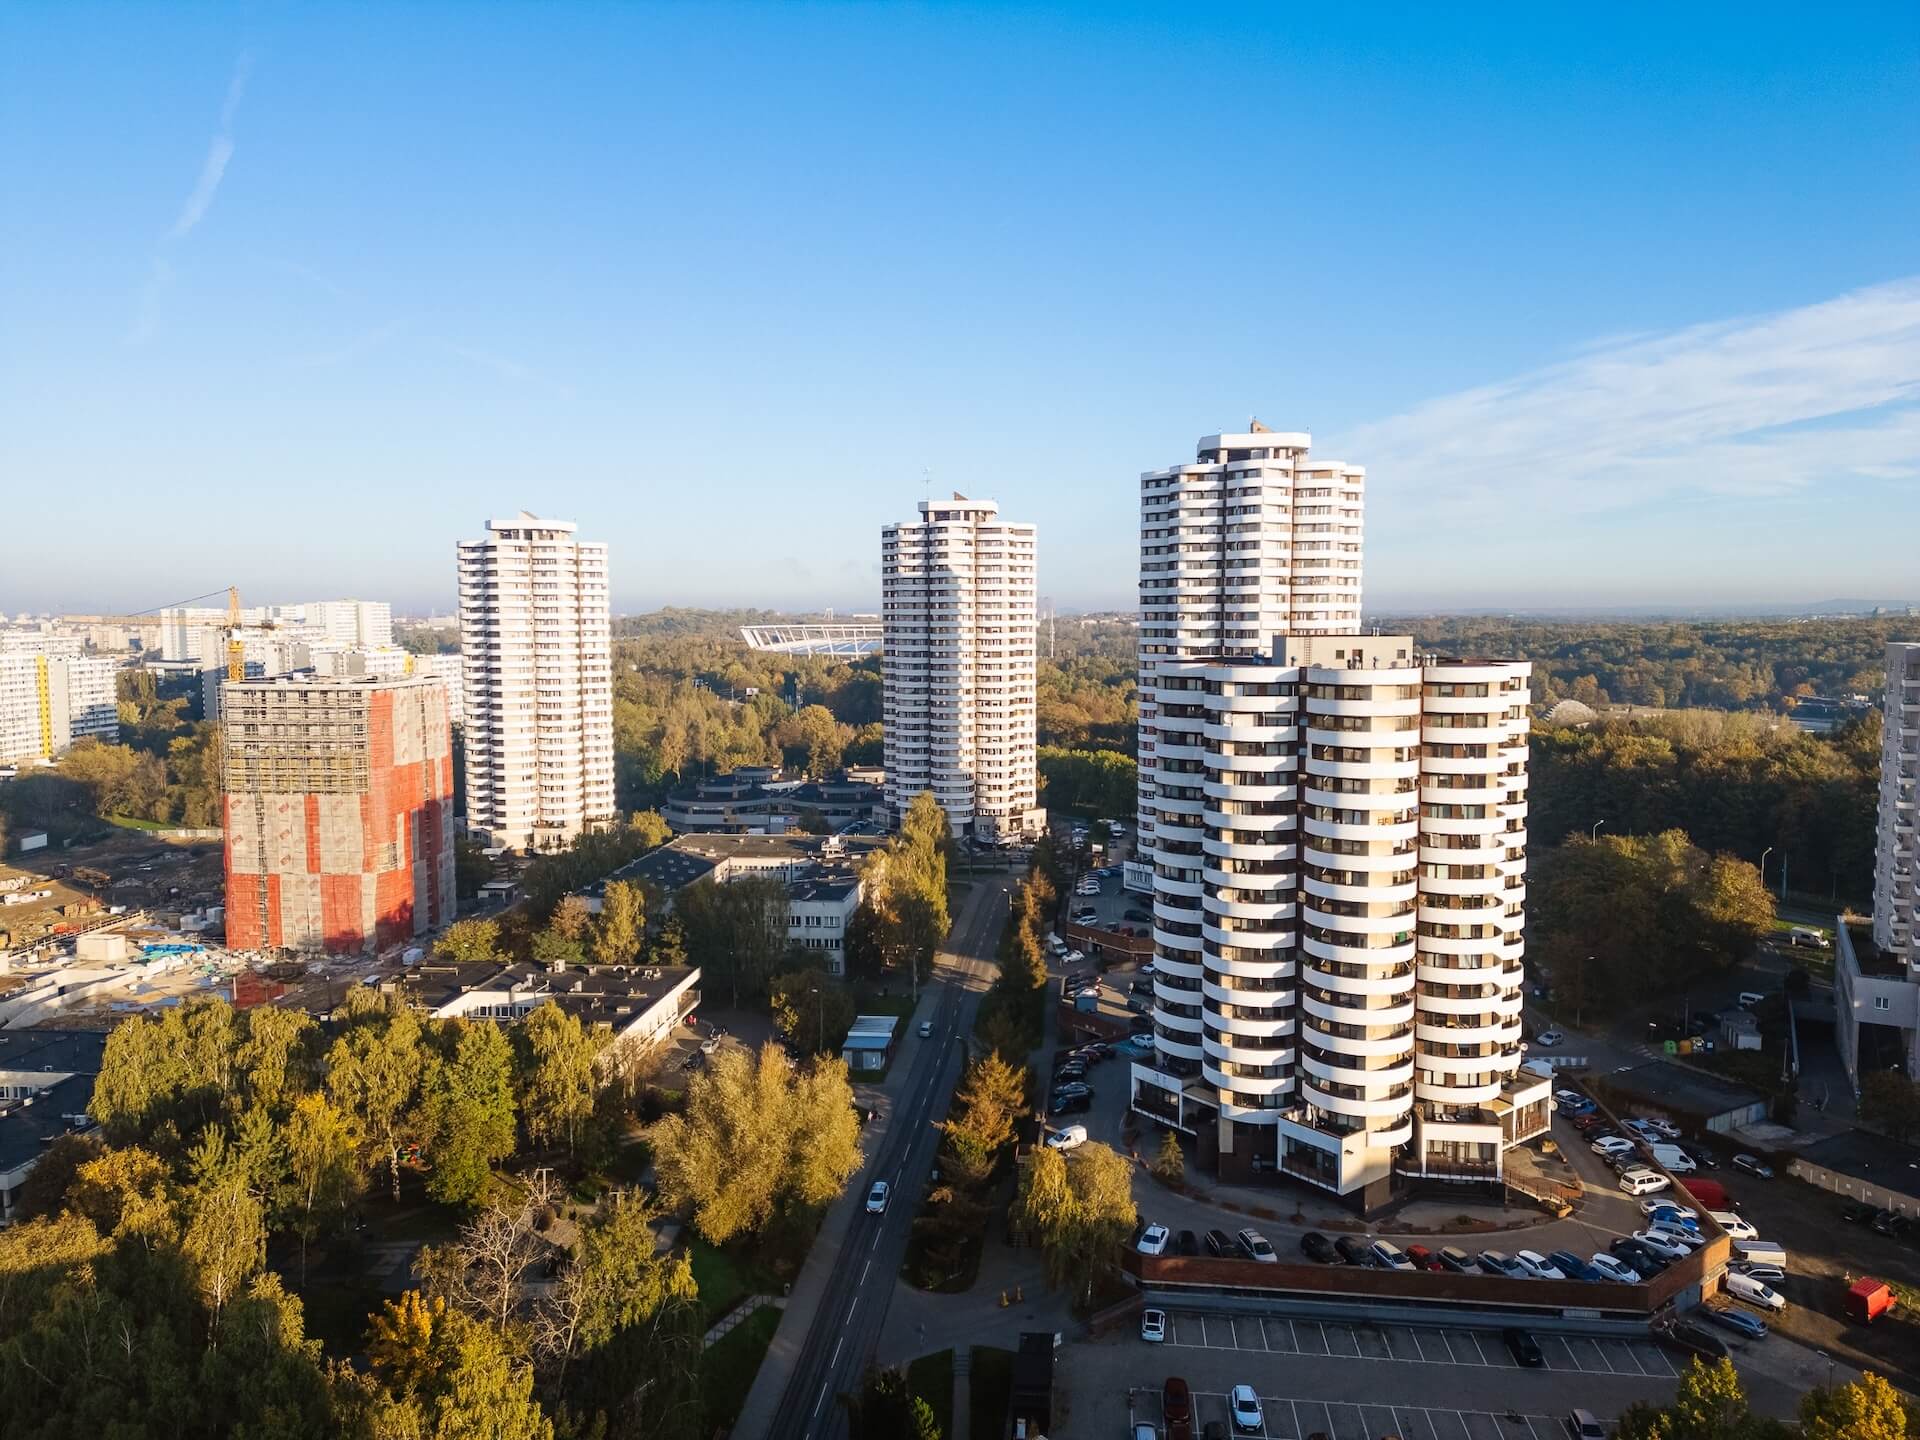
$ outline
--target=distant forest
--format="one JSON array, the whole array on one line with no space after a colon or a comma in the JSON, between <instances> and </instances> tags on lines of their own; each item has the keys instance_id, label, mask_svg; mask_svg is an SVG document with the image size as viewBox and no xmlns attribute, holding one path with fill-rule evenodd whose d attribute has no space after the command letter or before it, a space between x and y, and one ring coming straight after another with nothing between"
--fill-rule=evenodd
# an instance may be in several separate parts
<instances>
[{"instance_id":1,"label":"distant forest","mask_svg":"<svg viewBox=\"0 0 1920 1440\"><path fill-rule=\"evenodd\" d=\"M1547 706L1569 697L1593 705L1629 705L1662 708L1785 711L1798 696L1878 695L1884 676L1884 649L1889 641L1920 640L1920 617L1887 617L1709 622L1567 621L1465 617L1427 617L1378 620L1382 630L1410 633L1423 644L1446 653L1527 659L1534 664L1534 700Z\"/></svg>"}]
</instances>

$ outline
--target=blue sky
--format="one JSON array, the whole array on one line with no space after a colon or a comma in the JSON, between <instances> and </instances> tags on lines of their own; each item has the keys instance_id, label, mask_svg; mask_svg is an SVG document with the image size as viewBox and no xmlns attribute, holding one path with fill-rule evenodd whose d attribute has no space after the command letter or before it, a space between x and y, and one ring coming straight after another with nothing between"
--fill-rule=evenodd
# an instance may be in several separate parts
<instances>
[{"instance_id":1,"label":"blue sky","mask_svg":"<svg viewBox=\"0 0 1920 1440\"><path fill-rule=\"evenodd\" d=\"M522 507L565 517L612 544L615 604L873 605L879 528L933 488L988 496L1041 527L1042 588L1062 609L1133 603L1138 472L1189 458L1196 436L1259 418L1369 467L1368 608L1920 600L1920 13L1910 5L1805 7L1353 7L412 4L385 6L7 6L0 10L0 532L0 609L142 608L237 581L251 601L355 593L421 609L451 598L454 540Z\"/></svg>"}]
</instances>

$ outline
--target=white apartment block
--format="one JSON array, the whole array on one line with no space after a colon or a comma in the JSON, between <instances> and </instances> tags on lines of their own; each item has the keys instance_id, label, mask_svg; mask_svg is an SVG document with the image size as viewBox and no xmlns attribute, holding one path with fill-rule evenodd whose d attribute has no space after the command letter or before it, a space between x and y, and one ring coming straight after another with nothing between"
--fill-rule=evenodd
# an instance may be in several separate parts
<instances>
[{"instance_id":1,"label":"white apartment block","mask_svg":"<svg viewBox=\"0 0 1920 1440\"><path fill-rule=\"evenodd\" d=\"M9 647L0 650L0 762L13 764L54 759L81 738L95 738L111 744L119 739L116 678L119 663L111 657L37 651Z\"/></svg>"},{"instance_id":2,"label":"white apartment block","mask_svg":"<svg viewBox=\"0 0 1920 1440\"><path fill-rule=\"evenodd\" d=\"M610 624L606 544L578 541L574 523L521 515L489 521L486 538L457 545L466 732L467 826L490 845L532 850L558 847L615 815Z\"/></svg>"},{"instance_id":3,"label":"white apartment block","mask_svg":"<svg viewBox=\"0 0 1920 1440\"><path fill-rule=\"evenodd\" d=\"M1920 785L1920 644L1892 642L1887 646L1883 733L1878 797L1872 933L1855 932L1843 917L1836 927L1837 1046L1856 1090L1862 1077L1860 1027L1871 1023L1897 1032L1896 1050L1910 1074L1920 1073L1920 936L1916 935L1916 870L1920 868L1920 837L1916 815L1916 790Z\"/></svg>"},{"instance_id":4,"label":"white apartment block","mask_svg":"<svg viewBox=\"0 0 1920 1440\"><path fill-rule=\"evenodd\" d=\"M1306 436L1256 432L1203 439L1200 464L1142 476L1141 840L1154 898L1154 1059L1133 1066L1133 1108L1195 1136L1201 1160L1233 1179L1278 1172L1375 1208L1407 1181L1498 1183L1505 1149L1548 1128L1550 1082L1521 1069L1529 666L1521 662L1449 660L1417 653L1410 637L1358 634L1361 470L1305 460ZM1332 500L1329 557L1347 567L1305 582L1296 561L1278 513Z\"/></svg>"},{"instance_id":5,"label":"white apartment block","mask_svg":"<svg viewBox=\"0 0 1920 1440\"><path fill-rule=\"evenodd\" d=\"M992 841L1037 830L1045 824L1037 803L1035 746L1036 626L1035 528L1000 520L995 501L955 498L919 503L920 520L889 525L882 530L884 749L887 803L896 824L916 795L931 790L956 832Z\"/></svg>"},{"instance_id":6,"label":"white apartment block","mask_svg":"<svg viewBox=\"0 0 1920 1440\"><path fill-rule=\"evenodd\" d=\"M435 676L446 684L449 702L449 722L457 726L465 725L463 659L459 653L448 654L418 655L413 657L413 673Z\"/></svg>"}]
</instances>

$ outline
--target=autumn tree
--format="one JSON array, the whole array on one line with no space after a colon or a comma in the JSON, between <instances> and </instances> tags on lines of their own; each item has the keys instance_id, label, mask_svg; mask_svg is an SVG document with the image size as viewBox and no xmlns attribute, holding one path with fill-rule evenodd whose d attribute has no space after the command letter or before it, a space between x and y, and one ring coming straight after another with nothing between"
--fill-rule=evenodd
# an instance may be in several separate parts
<instances>
[{"instance_id":1,"label":"autumn tree","mask_svg":"<svg viewBox=\"0 0 1920 1440\"><path fill-rule=\"evenodd\" d=\"M844 1062L821 1057L798 1071L778 1047L770 1043L754 1055L735 1049L724 1050L689 1084L685 1112L662 1119L652 1131L659 1193L671 1209L689 1208L699 1232L714 1245L759 1229L782 1207L821 1204L837 1194L861 1163L858 1126Z\"/></svg>"},{"instance_id":2,"label":"autumn tree","mask_svg":"<svg viewBox=\"0 0 1920 1440\"><path fill-rule=\"evenodd\" d=\"M1050 1283L1070 1288L1077 1304L1089 1301L1098 1278L1113 1267L1138 1218L1131 1194L1130 1162L1103 1143L1087 1143L1065 1152L1042 1146L1031 1154L1014 1206L1013 1219L1041 1247Z\"/></svg>"},{"instance_id":3,"label":"autumn tree","mask_svg":"<svg viewBox=\"0 0 1920 1440\"><path fill-rule=\"evenodd\" d=\"M286 1123L285 1135L292 1186L288 1201L294 1231L300 1239L303 1282L309 1244L344 1216L361 1174L354 1161L359 1147L354 1119L321 1092L309 1092L296 1101Z\"/></svg>"},{"instance_id":4,"label":"autumn tree","mask_svg":"<svg viewBox=\"0 0 1920 1440\"><path fill-rule=\"evenodd\" d=\"M428 1058L418 1017L401 1002L386 1002L380 997L361 1000L364 990L356 990L345 1028L328 1051L326 1088L335 1104L358 1119L363 1143L368 1147L371 1158L384 1160L389 1168L393 1199L399 1200L401 1153L422 1121L418 1105Z\"/></svg>"},{"instance_id":5,"label":"autumn tree","mask_svg":"<svg viewBox=\"0 0 1920 1440\"><path fill-rule=\"evenodd\" d=\"M1177 1132L1170 1128L1164 1131L1162 1142L1153 1163L1154 1174L1167 1184L1177 1184L1183 1179L1185 1172L1185 1156L1179 1141Z\"/></svg>"},{"instance_id":6,"label":"autumn tree","mask_svg":"<svg viewBox=\"0 0 1920 1440\"><path fill-rule=\"evenodd\" d=\"M776 1027L797 1049L826 1054L836 1053L856 1017L857 1007L846 986L817 966L805 965L782 971L769 984L770 1009Z\"/></svg>"},{"instance_id":7,"label":"autumn tree","mask_svg":"<svg viewBox=\"0 0 1920 1440\"><path fill-rule=\"evenodd\" d=\"M1803 1396L1799 1409L1800 1433L1804 1440L1903 1440L1920 1435L1920 1413L1879 1375L1866 1371L1857 1382L1813 1389Z\"/></svg>"},{"instance_id":8,"label":"autumn tree","mask_svg":"<svg viewBox=\"0 0 1920 1440\"><path fill-rule=\"evenodd\" d=\"M457 962L489 962L498 959L500 929L498 921L490 918L471 918L455 921L442 935L436 945L437 953Z\"/></svg>"},{"instance_id":9,"label":"autumn tree","mask_svg":"<svg viewBox=\"0 0 1920 1440\"><path fill-rule=\"evenodd\" d=\"M1661 1408L1642 1402L1629 1406L1620 1418L1617 1434L1623 1440L1788 1440L1792 1430L1780 1422L1756 1415L1750 1409L1738 1375L1730 1359L1722 1358L1709 1364L1696 1357L1680 1377L1672 1404Z\"/></svg>"},{"instance_id":10,"label":"autumn tree","mask_svg":"<svg viewBox=\"0 0 1920 1440\"><path fill-rule=\"evenodd\" d=\"M549 999L530 1013L517 1029L522 1105L530 1141L542 1147L564 1143L570 1155L574 1152L583 1127L593 1114L597 1086L595 1063L603 1047L603 1039Z\"/></svg>"},{"instance_id":11,"label":"autumn tree","mask_svg":"<svg viewBox=\"0 0 1920 1440\"><path fill-rule=\"evenodd\" d=\"M645 934L646 908L644 887L634 882L609 881L605 887L601 910L592 929L591 948L593 959L601 964L621 964L633 961L637 956Z\"/></svg>"}]
</instances>

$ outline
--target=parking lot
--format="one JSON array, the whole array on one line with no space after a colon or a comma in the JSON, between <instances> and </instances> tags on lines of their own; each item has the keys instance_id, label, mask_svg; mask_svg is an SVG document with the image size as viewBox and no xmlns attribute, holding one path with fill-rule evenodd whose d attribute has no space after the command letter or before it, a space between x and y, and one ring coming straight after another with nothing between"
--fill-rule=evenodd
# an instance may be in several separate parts
<instances>
[{"instance_id":1,"label":"parking lot","mask_svg":"<svg viewBox=\"0 0 1920 1440\"><path fill-rule=\"evenodd\" d=\"M1170 1309L1164 1346L1494 1369L1519 1369L1496 1329L1395 1324L1326 1322L1310 1319ZM1671 1356L1650 1340L1534 1331L1546 1370L1670 1380L1681 1372Z\"/></svg>"},{"instance_id":2,"label":"parking lot","mask_svg":"<svg viewBox=\"0 0 1920 1440\"><path fill-rule=\"evenodd\" d=\"M1194 1434L1199 1435L1208 1422L1226 1423L1230 1434L1268 1437L1272 1440L1303 1440L1320 1435L1330 1440L1376 1440L1393 1435L1403 1440L1568 1440L1572 1426L1567 1416L1330 1401L1261 1395L1262 1429L1233 1429L1227 1391L1192 1393ZM1146 1422L1164 1434L1160 1391L1156 1388L1135 1394L1130 1422Z\"/></svg>"}]
</instances>

